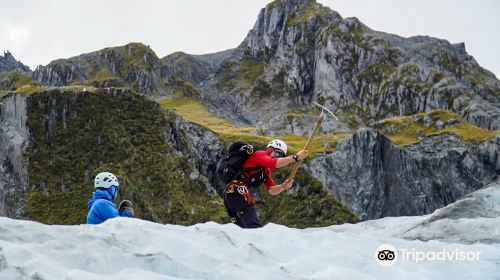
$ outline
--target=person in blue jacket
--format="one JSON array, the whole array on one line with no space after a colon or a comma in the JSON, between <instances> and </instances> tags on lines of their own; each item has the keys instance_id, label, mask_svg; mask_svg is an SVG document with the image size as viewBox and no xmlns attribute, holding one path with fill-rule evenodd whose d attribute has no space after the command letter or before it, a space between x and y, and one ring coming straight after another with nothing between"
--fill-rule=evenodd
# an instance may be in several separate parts
<instances>
[{"instance_id":1,"label":"person in blue jacket","mask_svg":"<svg viewBox=\"0 0 500 280\"><path fill-rule=\"evenodd\" d=\"M119 189L119 182L114 174L107 172L101 172L95 177L94 184L95 189L88 203L87 207L89 211L87 217L87 224L99 224L111 218L120 217L133 217L134 213L133 206L131 202L127 200L123 200L118 208L115 206L114 201L117 196Z\"/></svg>"}]
</instances>

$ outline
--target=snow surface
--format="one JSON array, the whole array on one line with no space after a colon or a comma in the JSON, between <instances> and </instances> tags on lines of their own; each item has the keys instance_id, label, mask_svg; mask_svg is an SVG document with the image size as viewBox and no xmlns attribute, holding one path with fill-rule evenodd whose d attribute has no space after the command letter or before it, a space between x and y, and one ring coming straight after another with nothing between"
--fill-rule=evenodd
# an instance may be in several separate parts
<instances>
[{"instance_id":1,"label":"snow surface","mask_svg":"<svg viewBox=\"0 0 500 280\"><path fill-rule=\"evenodd\" d=\"M500 184L496 183L487 188L474 193L457 202L426 216L387 218L351 225L347 224L322 228L296 229L270 223L261 229L243 230L232 224L221 225L211 222L192 226L164 225L136 219L116 218L98 226L90 225L64 226L39 224L35 222L0 218L0 279L198 279L411 279L500 279ZM426 252L443 250L480 252L479 260L469 261L424 261L417 263L399 258L393 266L387 267L380 266L375 260L375 249L385 242L399 249L404 248Z\"/></svg>"}]
</instances>

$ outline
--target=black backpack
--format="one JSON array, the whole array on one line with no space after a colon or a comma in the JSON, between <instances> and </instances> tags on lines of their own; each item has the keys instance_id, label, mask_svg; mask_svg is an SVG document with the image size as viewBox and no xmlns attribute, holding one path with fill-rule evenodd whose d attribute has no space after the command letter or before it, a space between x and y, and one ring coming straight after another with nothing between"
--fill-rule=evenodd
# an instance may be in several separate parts
<instances>
[{"instance_id":1,"label":"black backpack","mask_svg":"<svg viewBox=\"0 0 500 280\"><path fill-rule=\"evenodd\" d=\"M239 141L236 141L229 146L226 154L222 156L217 165L216 171L216 175L218 180L226 184L240 175L245 171L250 169L242 169L242 166L245 162L253 153L253 146L247 143Z\"/></svg>"}]
</instances>

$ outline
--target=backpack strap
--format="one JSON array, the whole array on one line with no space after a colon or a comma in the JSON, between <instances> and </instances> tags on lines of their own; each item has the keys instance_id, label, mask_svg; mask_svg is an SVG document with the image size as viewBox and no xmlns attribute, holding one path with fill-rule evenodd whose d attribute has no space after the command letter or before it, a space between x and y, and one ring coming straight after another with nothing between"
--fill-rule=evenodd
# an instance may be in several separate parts
<instances>
[{"instance_id":1,"label":"backpack strap","mask_svg":"<svg viewBox=\"0 0 500 280\"><path fill-rule=\"evenodd\" d=\"M262 173L265 169L265 167L259 166L254 166L256 167L245 168L238 171L234 178L236 179L236 178L240 177L244 183L250 187L251 184L252 186L252 182L251 182L249 177L244 174L245 172L250 171L261 170Z\"/></svg>"}]
</instances>

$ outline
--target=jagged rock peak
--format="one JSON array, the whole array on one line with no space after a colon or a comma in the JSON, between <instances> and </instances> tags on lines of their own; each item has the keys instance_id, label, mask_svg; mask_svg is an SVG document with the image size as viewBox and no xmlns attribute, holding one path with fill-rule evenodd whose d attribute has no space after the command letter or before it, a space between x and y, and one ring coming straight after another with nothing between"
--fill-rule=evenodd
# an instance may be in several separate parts
<instances>
[{"instance_id":1,"label":"jagged rock peak","mask_svg":"<svg viewBox=\"0 0 500 280\"><path fill-rule=\"evenodd\" d=\"M161 80L163 75L163 64L156 54L150 47L140 43L130 43L124 46L112 47L89 53L84 54L66 59L61 59L53 61L46 66L39 66L34 73L34 79L42 85L57 86L76 84L85 84L97 87L128 87L139 93L148 94L164 94Z\"/></svg>"},{"instance_id":2,"label":"jagged rock peak","mask_svg":"<svg viewBox=\"0 0 500 280\"><path fill-rule=\"evenodd\" d=\"M7 50L8 51L4 51L4 58L10 58L8 57L14 58L11 53Z\"/></svg>"},{"instance_id":3,"label":"jagged rock peak","mask_svg":"<svg viewBox=\"0 0 500 280\"><path fill-rule=\"evenodd\" d=\"M323 18L329 19L330 18L341 18L339 14L329 8L322 5L314 0L277 0L268 4L265 9L262 9L259 15L259 18L254 27L254 29L265 21L270 21L276 23L276 22L290 26L294 26L302 24L305 24L312 19Z\"/></svg>"},{"instance_id":4,"label":"jagged rock peak","mask_svg":"<svg viewBox=\"0 0 500 280\"><path fill-rule=\"evenodd\" d=\"M111 48L107 48L103 50L116 49L116 50L123 49L129 53L129 54L136 53L141 53L153 56L155 59L159 59L155 52L151 49L149 45L144 45L143 43L139 42L131 42L124 46L113 47Z\"/></svg>"},{"instance_id":5,"label":"jagged rock peak","mask_svg":"<svg viewBox=\"0 0 500 280\"><path fill-rule=\"evenodd\" d=\"M4 51L4 55L0 57L0 72L15 71L25 72L29 72L30 68L14 58L14 56L7 50L8 51Z\"/></svg>"},{"instance_id":6,"label":"jagged rock peak","mask_svg":"<svg viewBox=\"0 0 500 280\"><path fill-rule=\"evenodd\" d=\"M236 54L247 54L250 52L254 57L267 50L273 52L281 45L294 45L299 43L303 34L312 34L330 24L337 24L343 19L338 13L320 4L313 0L277 0L268 4L265 8L260 11L258 18L253 28L250 30L245 39L238 48ZM309 45L313 43L309 41L301 43Z\"/></svg>"},{"instance_id":7,"label":"jagged rock peak","mask_svg":"<svg viewBox=\"0 0 500 280\"><path fill-rule=\"evenodd\" d=\"M278 6L285 7L283 6L289 7L293 9L299 9L308 5L312 4L316 4L318 3L314 0L275 0L267 5L265 9L272 9Z\"/></svg>"},{"instance_id":8,"label":"jagged rock peak","mask_svg":"<svg viewBox=\"0 0 500 280\"><path fill-rule=\"evenodd\" d=\"M170 74L178 77L194 85L197 85L204 81L218 71L222 62L234 52L234 49L229 49L227 50L209 54L197 55L189 54L182 52L175 52L164 57L162 60L165 64Z\"/></svg>"},{"instance_id":9,"label":"jagged rock peak","mask_svg":"<svg viewBox=\"0 0 500 280\"><path fill-rule=\"evenodd\" d=\"M82 54L65 59L58 59L51 62L46 66L39 65L37 69L60 63L76 63L91 59L98 59L102 58L107 59L112 59L108 57L114 53L120 54L122 56L126 55L130 59L136 59L136 63L144 59L143 63L147 63L147 56L155 60L159 60L159 59L155 52L151 49L149 45L145 45L139 42L132 42L122 46L109 47L99 50L88 53Z\"/></svg>"}]
</instances>

